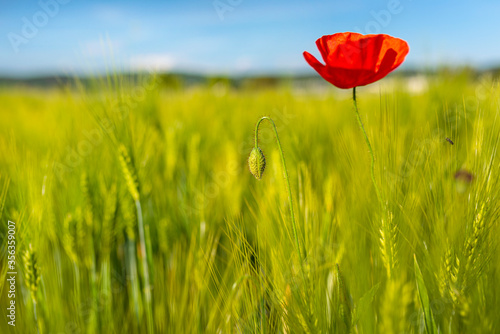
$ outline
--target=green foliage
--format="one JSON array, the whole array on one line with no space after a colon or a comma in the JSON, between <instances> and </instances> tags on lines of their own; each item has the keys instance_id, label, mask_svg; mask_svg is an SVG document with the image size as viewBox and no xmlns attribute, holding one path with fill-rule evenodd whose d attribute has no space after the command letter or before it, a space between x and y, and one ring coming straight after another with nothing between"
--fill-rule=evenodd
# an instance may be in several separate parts
<instances>
[{"instance_id":1,"label":"green foliage","mask_svg":"<svg viewBox=\"0 0 500 334\"><path fill-rule=\"evenodd\" d=\"M423 317L424 319L426 332L432 334L437 333L437 329L435 323L433 314L427 289L423 278L422 273L419 267L416 257L414 257L415 276L418 294L420 304L423 310Z\"/></svg>"},{"instance_id":2,"label":"green foliage","mask_svg":"<svg viewBox=\"0 0 500 334\"><path fill-rule=\"evenodd\" d=\"M404 80L394 85L361 87L356 90L360 115L375 154L374 176L385 204L381 206L371 180L371 159L354 113L351 93L332 88L325 91L296 87L237 91L220 84L184 89L167 89L155 78L110 77L78 91L32 90L13 88L0 90L0 247L6 255L7 220L15 221L18 269L16 330L23 333L73 333L225 333L492 333L500 331L500 258L498 240L500 213L499 105L500 87L488 78L475 82L466 75L428 78L422 90L407 89ZM258 182L248 170L248 158L254 146L254 125L265 114L274 120L286 159L302 260L297 250L280 153L270 123L261 123L258 145L266 151L266 172ZM0 271L0 309L6 310L6 270L3 265ZM29 244L36 246L26 259L21 258ZM6 321L0 321L0 333L9 333Z\"/></svg>"}]
</instances>

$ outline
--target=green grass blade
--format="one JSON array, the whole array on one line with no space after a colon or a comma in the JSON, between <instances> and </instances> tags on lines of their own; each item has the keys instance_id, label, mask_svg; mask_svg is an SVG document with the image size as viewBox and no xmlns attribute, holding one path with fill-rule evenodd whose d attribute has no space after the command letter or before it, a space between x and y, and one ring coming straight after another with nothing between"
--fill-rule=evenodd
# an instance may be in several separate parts
<instances>
[{"instance_id":1,"label":"green grass blade","mask_svg":"<svg viewBox=\"0 0 500 334\"><path fill-rule=\"evenodd\" d=\"M425 285L422 273L419 266L415 254L414 257L415 276L416 282L419 299L423 309L426 332L430 334L438 333L438 331L433 317L432 310L430 306L430 302L426 286Z\"/></svg>"}]
</instances>

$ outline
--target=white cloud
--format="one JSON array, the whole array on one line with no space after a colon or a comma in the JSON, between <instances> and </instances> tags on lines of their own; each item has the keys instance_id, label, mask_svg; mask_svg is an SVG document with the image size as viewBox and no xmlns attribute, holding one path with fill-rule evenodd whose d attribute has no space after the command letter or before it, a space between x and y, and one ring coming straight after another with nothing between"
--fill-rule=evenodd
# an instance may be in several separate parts
<instances>
[{"instance_id":1,"label":"white cloud","mask_svg":"<svg viewBox=\"0 0 500 334\"><path fill-rule=\"evenodd\" d=\"M167 71L172 69L176 64L176 62L173 56L169 54L144 54L131 57L130 62L130 66L132 70L137 70L160 71Z\"/></svg>"},{"instance_id":2,"label":"white cloud","mask_svg":"<svg viewBox=\"0 0 500 334\"><path fill-rule=\"evenodd\" d=\"M113 54L119 53L122 45L122 43L116 40L110 40L109 37L104 38L102 37L98 40L90 40L84 41L79 43L79 53L83 56L87 58L105 58Z\"/></svg>"},{"instance_id":3,"label":"white cloud","mask_svg":"<svg viewBox=\"0 0 500 334\"><path fill-rule=\"evenodd\" d=\"M251 70L253 66L253 62L250 56L242 56L236 60L236 62L234 70L235 70L238 72L245 72Z\"/></svg>"}]
</instances>

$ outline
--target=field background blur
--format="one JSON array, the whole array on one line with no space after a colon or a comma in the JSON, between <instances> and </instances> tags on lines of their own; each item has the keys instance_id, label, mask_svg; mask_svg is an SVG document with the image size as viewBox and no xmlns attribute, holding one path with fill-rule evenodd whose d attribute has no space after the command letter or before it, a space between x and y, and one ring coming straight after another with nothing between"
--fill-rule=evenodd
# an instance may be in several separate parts
<instances>
[{"instance_id":1,"label":"field background blur","mask_svg":"<svg viewBox=\"0 0 500 334\"><path fill-rule=\"evenodd\" d=\"M432 317L441 331L493 332L498 326L499 292L496 285L500 258L497 247L498 219L498 86L492 74L477 75L468 70L413 77L391 76L383 85L358 89L359 107L376 154L376 177L389 204L394 227L394 268L390 277L384 264L380 230L385 214L380 210L369 175L369 156L356 123L350 95L314 81L252 79L236 88L229 79L215 78L186 86L181 78L144 75L117 75L52 87L4 86L1 91L0 181L2 185L2 219L16 221L19 273L25 271L20 254L31 244L36 252L41 278L37 295L39 328L44 333L136 332L146 328L139 266L137 282L128 264L127 245L136 242L138 233L133 203L119 161L118 145L125 144L137 172L145 225L150 239L148 257L152 279L154 325L157 332L260 332L347 331L347 327L360 332L419 332L425 329L424 308L418 297L413 255L418 259L433 311ZM307 249L307 278L298 278L298 259L293 247L283 178L277 147L269 127L262 129L259 142L268 162L262 181L254 180L245 163L252 148L255 122L264 114L275 119L288 164L300 233ZM29 290L19 274L17 302L17 332L31 333L35 327ZM471 185L453 177L461 168L475 175ZM2 310L6 304L5 268L2 264ZM469 240L476 240L476 248L471 255ZM2 320L2 331L9 330Z\"/></svg>"}]
</instances>

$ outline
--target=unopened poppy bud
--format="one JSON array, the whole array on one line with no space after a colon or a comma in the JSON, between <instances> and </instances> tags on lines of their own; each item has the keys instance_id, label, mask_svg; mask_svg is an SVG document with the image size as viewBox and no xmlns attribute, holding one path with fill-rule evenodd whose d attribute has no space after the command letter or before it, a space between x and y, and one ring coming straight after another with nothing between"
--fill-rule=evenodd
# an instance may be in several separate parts
<instances>
[{"instance_id":1,"label":"unopened poppy bud","mask_svg":"<svg viewBox=\"0 0 500 334\"><path fill-rule=\"evenodd\" d=\"M260 148L256 147L251 151L249 158L248 159L248 163L250 171L256 178L260 180L265 169L266 164L264 155Z\"/></svg>"}]
</instances>

